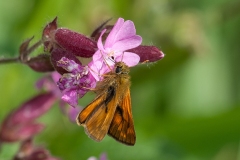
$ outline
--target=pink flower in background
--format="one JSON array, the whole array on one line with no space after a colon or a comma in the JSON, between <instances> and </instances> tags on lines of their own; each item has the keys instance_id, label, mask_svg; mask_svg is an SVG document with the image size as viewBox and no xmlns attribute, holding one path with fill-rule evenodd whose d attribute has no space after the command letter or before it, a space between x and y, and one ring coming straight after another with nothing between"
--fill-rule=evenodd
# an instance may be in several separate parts
<instances>
[{"instance_id":1,"label":"pink flower in background","mask_svg":"<svg viewBox=\"0 0 240 160\"><path fill-rule=\"evenodd\" d=\"M82 107L69 107L68 111L67 112L69 120L73 123L76 123L76 118L79 113L82 109Z\"/></svg>"},{"instance_id":2,"label":"pink flower in background","mask_svg":"<svg viewBox=\"0 0 240 160\"><path fill-rule=\"evenodd\" d=\"M61 75L57 72L56 71L49 74L48 74L41 78L35 83L37 84L35 84L37 89L41 90L43 89L45 91L51 92L57 97L61 97L62 95L62 94L57 85L58 84L56 84L61 77Z\"/></svg>"},{"instance_id":3,"label":"pink flower in background","mask_svg":"<svg viewBox=\"0 0 240 160\"><path fill-rule=\"evenodd\" d=\"M14 157L13 160L59 160L61 159L51 156L51 155L48 150L43 147L39 146L35 146L33 143L33 142L32 138L28 138L30 139L27 139L22 142L18 152L17 153Z\"/></svg>"},{"instance_id":4,"label":"pink flower in background","mask_svg":"<svg viewBox=\"0 0 240 160\"><path fill-rule=\"evenodd\" d=\"M110 71L109 66L112 68L116 62L123 61L127 65L130 67L134 66L138 64L140 60L140 57L136 54L131 52L127 52L125 51L131 49L135 48L141 44L142 40L142 38L138 35L136 35L136 30L134 25L133 22L128 20L124 22L124 19L120 18L118 20L109 34L103 46L102 37L106 30L103 30L99 38L97 43L98 47L98 49L93 56L93 60L91 61L89 65L91 73L98 82L100 79L99 75L101 75L105 73Z\"/></svg>"},{"instance_id":5,"label":"pink flower in background","mask_svg":"<svg viewBox=\"0 0 240 160\"><path fill-rule=\"evenodd\" d=\"M102 153L99 158L99 159L97 157L93 156L89 157L87 160L107 160L107 156L106 153Z\"/></svg>"},{"instance_id":6,"label":"pink flower in background","mask_svg":"<svg viewBox=\"0 0 240 160\"><path fill-rule=\"evenodd\" d=\"M37 134L43 130L45 125L38 123L34 121L39 117L45 113L52 107L54 102L55 102L56 98L50 91L49 93L41 94L38 95L29 100L22 105L16 110L10 113L4 120L1 126L0 131L0 141L3 142L13 142L27 139Z\"/></svg>"}]
</instances>

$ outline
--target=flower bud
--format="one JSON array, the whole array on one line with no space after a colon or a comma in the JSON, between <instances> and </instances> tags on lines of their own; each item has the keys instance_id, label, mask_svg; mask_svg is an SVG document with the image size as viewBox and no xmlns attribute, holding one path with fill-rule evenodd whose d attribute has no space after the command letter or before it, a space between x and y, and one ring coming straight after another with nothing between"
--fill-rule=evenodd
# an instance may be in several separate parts
<instances>
[{"instance_id":1,"label":"flower bud","mask_svg":"<svg viewBox=\"0 0 240 160\"><path fill-rule=\"evenodd\" d=\"M97 49L97 42L81 34L70 30L65 28L58 28L57 23L57 19L56 17L53 21L47 24L43 31L42 38L44 45L44 50L49 52L53 52L51 51L56 48L61 48L67 51L68 52L70 52L76 56L84 57L87 58L92 57L92 56L95 52Z\"/></svg>"},{"instance_id":2,"label":"flower bud","mask_svg":"<svg viewBox=\"0 0 240 160\"><path fill-rule=\"evenodd\" d=\"M54 20L46 25L43 31L42 38L44 45L44 51L46 51L50 52L52 50L54 43L54 35L57 28L57 16Z\"/></svg>"},{"instance_id":3,"label":"flower bud","mask_svg":"<svg viewBox=\"0 0 240 160\"><path fill-rule=\"evenodd\" d=\"M14 160L59 160L56 158L51 156L49 152L49 151L42 147L38 147L34 146L34 145L31 138L28 139L22 142L19 150L13 159Z\"/></svg>"},{"instance_id":4,"label":"flower bud","mask_svg":"<svg viewBox=\"0 0 240 160\"><path fill-rule=\"evenodd\" d=\"M105 29L106 29L106 31L102 37L102 38L104 41L112 29L113 27L113 25L107 25L107 23L113 18L111 18L109 19L104 22L93 31L90 37L97 41L98 40L100 36L102 31Z\"/></svg>"},{"instance_id":5,"label":"flower bud","mask_svg":"<svg viewBox=\"0 0 240 160\"><path fill-rule=\"evenodd\" d=\"M43 32L42 37L43 35L43 40L48 39L51 37L52 32L56 30L58 26L57 25L57 17L55 17L53 21L47 24L44 29Z\"/></svg>"},{"instance_id":6,"label":"flower bud","mask_svg":"<svg viewBox=\"0 0 240 160\"><path fill-rule=\"evenodd\" d=\"M97 49L97 43L84 35L72 31L68 29L60 28L61 29L57 29L54 37L57 44L58 44L66 50L74 54L74 55L87 58L92 57L92 56L95 52Z\"/></svg>"},{"instance_id":7,"label":"flower bud","mask_svg":"<svg viewBox=\"0 0 240 160\"><path fill-rule=\"evenodd\" d=\"M13 142L26 139L33 136L38 133L42 131L44 127L44 125L37 123L34 122L34 120L48 111L52 106L56 99L52 92L48 92L50 93L41 94L34 97L28 101L26 102L16 110L12 112L6 117L1 126L0 131L0 141L3 142Z\"/></svg>"},{"instance_id":8,"label":"flower bud","mask_svg":"<svg viewBox=\"0 0 240 160\"><path fill-rule=\"evenodd\" d=\"M146 62L144 61L154 62L159 60L163 58L164 57L164 53L159 49L155 46L145 46L141 45L137 47L126 51L128 52L132 52L138 54L140 57L140 62Z\"/></svg>"},{"instance_id":9,"label":"flower bud","mask_svg":"<svg viewBox=\"0 0 240 160\"><path fill-rule=\"evenodd\" d=\"M31 59L27 61L26 64L35 71L40 72L46 72L53 71L55 70L50 60L50 54L41 54L35 57L31 58L29 58Z\"/></svg>"}]
</instances>

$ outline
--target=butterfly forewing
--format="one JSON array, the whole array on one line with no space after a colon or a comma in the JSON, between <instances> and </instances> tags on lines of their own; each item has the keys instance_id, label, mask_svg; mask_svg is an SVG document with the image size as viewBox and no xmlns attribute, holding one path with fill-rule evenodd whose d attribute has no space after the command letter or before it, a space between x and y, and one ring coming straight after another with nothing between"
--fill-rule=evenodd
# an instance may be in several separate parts
<instances>
[{"instance_id":1,"label":"butterfly forewing","mask_svg":"<svg viewBox=\"0 0 240 160\"><path fill-rule=\"evenodd\" d=\"M99 107L95 110L93 112L92 116L87 119L85 123L85 132L93 139L97 141L101 141L105 136L107 133L109 129L110 124L113 118L115 110L116 110L116 104L111 104L117 102L115 101L110 101L110 102L106 104L105 102ZM115 96L114 98L116 98Z\"/></svg>"},{"instance_id":2,"label":"butterfly forewing","mask_svg":"<svg viewBox=\"0 0 240 160\"><path fill-rule=\"evenodd\" d=\"M97 96L92 103L91 103L81 111L78 115L76 120L79 125L84 125L85 121L92 116L94 111L98 108L100 107L103 102L104 98L105 100L106 95L102 94L98 96Z\"/></svg>"},{"instance_id":3,"label":"butterfly forewing","mask_svg":"<svg viewBox=\"0 0 240 160\"><path fill-rule=\"evenodd\" d=\"M108 131L111 122L115 111L117 106L117 99L114 88L110 84L100 95L95 98L95 100L82 110L78 116L77 121L80 125L84 126L86 134L91 138L96 141L100 141L104 138Z\"/></svg>"}]
</instances>

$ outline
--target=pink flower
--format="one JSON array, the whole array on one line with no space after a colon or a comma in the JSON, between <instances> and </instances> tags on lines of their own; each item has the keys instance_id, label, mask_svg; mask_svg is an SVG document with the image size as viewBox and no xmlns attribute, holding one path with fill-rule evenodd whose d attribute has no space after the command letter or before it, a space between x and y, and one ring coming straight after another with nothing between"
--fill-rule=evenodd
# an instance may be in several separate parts
<instances>
[{"instance_id":1,"label":"pink flower","mask_svg":"<svg viewBox=\"0 0 240 160\"><path fill-rule=\"evenodd\" d=\"M76 62L65 57L62 57L57 63L58 66L61 67L67 71L69 73L64 73L60 80L59 80L57 84L59 88L62 92L63 96L62 95L62 100L66 102L72 106L75 107L78 105L78 98L80 98L84 96L89 89L90 88L94 88L96 83L96 82L92 76L93 75L89 74L89 71L87 66L83 66L80 64L76 63Z\"/></svg>"},{"instance_id":2,"label":"pink flower","mask_svg":"<svg viewBox=\"0 0 240 160\"><path fill-rule=\"evenodd\" d=\"M102 31L97 43L98 47L98 49L93 56L93 60L91 61L89 65L91 73L98 82L100 79L99 75L101 75L105 73L110 71L109 66L112 68L116 62L123 61L127 65L130 67L134 66L138 64L140 60L140 58L137 54L130 52L124 52L127 50L135 48L141 44L142 40L142 38L138 35L136 35L136 30L134 25L132 21L128 20L124 22L124 19L120 18L118 20L111 31L106 39L105 43L103 46L102 37L104 33L105 33L106 29Z\"/></svg>"}]
</instances>

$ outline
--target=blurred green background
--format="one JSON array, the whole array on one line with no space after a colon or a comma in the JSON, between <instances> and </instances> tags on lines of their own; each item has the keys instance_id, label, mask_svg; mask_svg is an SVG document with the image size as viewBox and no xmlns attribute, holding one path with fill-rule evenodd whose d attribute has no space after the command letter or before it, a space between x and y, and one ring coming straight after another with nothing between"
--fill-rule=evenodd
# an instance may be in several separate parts
<instances>
[{"instance_id":1,"label":"blurred green background","mask_svg":"<svg viewBox=\"0 0 240 160\"><path fill-rule=\"evenodd\" d=\"M133 114L137 137L137 141L134 147L129 147L119 143L107 136L102 142L98 143L88 138L81 127L70 123L67 118L63 116L56 104L51 111L39 119L48 127L35 138L36 145L42 145L49 149L52 155L59 157L65 160L86 159L91 156L98 156L103 152L107 153L108 158L114 160L155 160L159 159L168 160L203 160L207 159L218 160L240 160L240 76L239 72L240 48L240 0L203 0L199 1L185 0L118 0L98 0L57 0L0 0L0 57L13 57L17 56L19 46L26 39L35 36L35 42L40 38L43 27L56 16L58 16L59 25L89 36L93 30L103 22L112 17L114 23L118 17L132 20L135 24L138 34L143 37L143 44L158 46L165 54L165 58L161 61L146 65L140 65L131 69L132 85L131 89ZM34 88L35 82L44 74L36 73L26 66L19 64L0 65L0 123L9 112L34 95L39 92ZM9 160L13 154L18 150L19 143L2 145L0 156L0 160ZM79 103L85 106L90 102L94 95L89 94ZM44 50L40 48L35 54L40 53Z\"/></svg>"}]
</instances>

